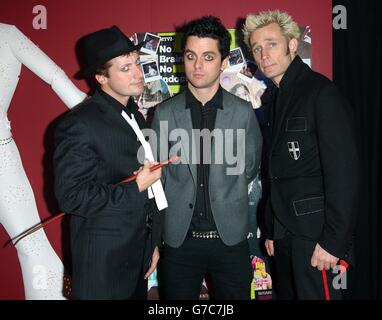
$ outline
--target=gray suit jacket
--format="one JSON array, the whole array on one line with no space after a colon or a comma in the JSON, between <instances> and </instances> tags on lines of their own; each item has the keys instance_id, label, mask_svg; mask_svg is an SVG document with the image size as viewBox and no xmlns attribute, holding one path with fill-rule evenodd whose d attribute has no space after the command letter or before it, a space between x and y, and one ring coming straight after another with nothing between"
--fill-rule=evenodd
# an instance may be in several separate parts
<instances>
[{"instance_id":1,"label":"gray suit jacket","mask_svg":"<svg viewBox=\"0 0 382 320\"><path fill-rule=\"evenodd\" d=\"M223 109L217 109L215 128L215 134L211 141L211 159L209 183L210 200L212 212L220 237L225 244L232 246L245 239L249 231L248 220L248 184L258 173L260 164L262 141L262 137L254 111L249 103L223 90ZM190 226L196 200L197 166L195 160L200 147L195 145L198 139L193 139L191 112L185 105L185 93L182 93L157 106L152 125L159 141L157 146L152 147L158 151L158 157L161 162L172 155L177 154L181 156L181 163L168 166L163 170L162 178L169 206L166 210L164 222L163 239L170 247L178 247L183 243ZM242 129L239 133L236 129Z\"/></svg>"}]
</instances>

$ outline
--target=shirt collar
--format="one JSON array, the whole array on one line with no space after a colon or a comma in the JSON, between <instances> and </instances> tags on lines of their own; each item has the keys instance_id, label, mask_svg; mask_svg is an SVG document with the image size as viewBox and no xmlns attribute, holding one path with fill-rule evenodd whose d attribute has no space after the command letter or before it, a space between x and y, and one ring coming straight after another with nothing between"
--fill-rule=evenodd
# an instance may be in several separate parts
<instances>
[{"instance_id":1,"label":"shirt collar","mask_svg":"<svg viewBox=\"0 0 382 320\"><path fill-rule=\"evenodd\" d=\"M202 107L207 108L212 108L212 107L216 108L223 109L222 89L220 85L218 89L212 99L210 100L203 106L201 102L196 98L188 88L186 90L186 109L193 107L198 107L198 108Z\"/></svg>"},{"instance_id":2,"label":"shirt collar","mask_svg":"<svg viewBox=\"0 0 382 320\"><path fill-rule=\"evenodd\" d=\"M305 64L302 60L297 54L296 56L292 61L286 71L283 77L280 82L279 88L282 90L288 90L289 87L294 85L294 81L301 75L302 70L305 65Z\"/></svg>"},{"instance_id":3,"label":"shirt collar","mask_svg":"<svg viewBox=\"0 0 382 320\"><path fill-rule=\"evenodd\" d=\"M120 114L123 111L128 112L129 114L134 112L136 108L136 104L134 102L132 97L130 97L126 106L122 104L117 100L111 96L107 93L100 89L98 89L99 94Z\"/></svg>"}]
</instances>

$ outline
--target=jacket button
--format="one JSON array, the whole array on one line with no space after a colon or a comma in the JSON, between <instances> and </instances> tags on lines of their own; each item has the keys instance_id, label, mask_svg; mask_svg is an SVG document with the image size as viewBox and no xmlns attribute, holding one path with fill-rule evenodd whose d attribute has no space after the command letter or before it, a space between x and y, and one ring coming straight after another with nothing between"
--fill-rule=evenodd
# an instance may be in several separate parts
<instances>
[{"instance_id":1,"label":"jacket button","mask_svg":"<svg viewBox=\"0 0 382 320\"><path fill-rule=\"evenodd\" d=\"M271 178L273 179L271 180L275 180L274 181L279 179L279 177L275 176Z\"/></svg>"},{"instance_id":2,"label":"jacket button","mask_svg":"<svg viewBox=\"0 0 382 320\"><path fill-rule=\"evenodd\" d=\"M193 204L191 202L189 205L190 210L191 209L193 208Z\"/></svg>"}]
</instances>

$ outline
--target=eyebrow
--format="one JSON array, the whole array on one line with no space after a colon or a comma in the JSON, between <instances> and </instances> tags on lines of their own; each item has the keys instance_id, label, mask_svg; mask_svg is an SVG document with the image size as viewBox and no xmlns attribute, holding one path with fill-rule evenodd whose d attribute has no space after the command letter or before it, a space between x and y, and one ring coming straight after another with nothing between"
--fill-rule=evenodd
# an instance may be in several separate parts
<instances>
[{"instance_id":1,"label":"eyebrow","mask_svg":"<svg viewBox=\"0 0 382 320\"><path fill-rule=\"evenodd\" d=\"M265 41L269 41L267 42L272 41L277 41L277 39L273 38L267 38L265 39L263 40ZM259 43L255 42L251 47L252 48Z\"/></svg>"},{"instance_id":2,"label":"eyebrow","mask_svg":"<svg viewBox=\"0 0 382 320\"><path fill-rule=\"evenodd\" d=\"M122 66L128 66L134 64L134 62L128 62L130 63L125 63L120 66L124 67Z\"/></svg>"},{"instance_id":3,"label":"eyebrow","mask_svg":"<svg viewBox=\"0 0 382 320\"><path fill-rule=\"evenodd\" d=\"M137 59L134 60L130 62L125 63L122 65L129 65L134 64L138 61L140 61L140 56L138 56Z\"/></svg>"},{"instance_id":4,"label":"eyebrow","mask_svg":"<svg viewBox=\"0 0 382 320\"><path fill-rule=\"evenodd\" d=\"M212 51L205 51L207 52L203 52L202 55L210 54L215 55L216 55L216 52ZM186 48L185 53L191 53L196 54L193 50L187 49Z\"/></svg>"},{"instance_id":5,"label":"eyebrow","mask_svg":"<svg viewBox=\"0 0 382 320\"><path fill-rule=\"evenodd\" d=\"M120 68L127 67L129 67L136 64L136 62L136 61L140 61L139 60L138 58L137 60L133 62L125 63L120 66Z\"/></svg>"}]
</instances>

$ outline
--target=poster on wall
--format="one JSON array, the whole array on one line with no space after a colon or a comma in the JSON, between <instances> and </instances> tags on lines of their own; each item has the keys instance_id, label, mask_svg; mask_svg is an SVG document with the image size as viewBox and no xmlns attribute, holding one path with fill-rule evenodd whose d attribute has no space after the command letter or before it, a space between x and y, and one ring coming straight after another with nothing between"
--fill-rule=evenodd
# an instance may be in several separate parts
<instances>
[{"instance_id":1,"label":"poster on wall","mask_svg":"<svg viewBox=\"0 0 382 320\"><path fill-rule=\"evenodd\" d=\"M145 33L137 33L131 36L132 41L136 44L143 42L140 58L142 63L142 69L145 80L145 89L142 95L136 99L141 112L149 121L153 108L163 101L180 92L186 84L180 40L180 34L175 32L147 32ZM250 102L256 111L262 108L262 99L266 99L267 88L274 85L262 76L253 60L246 58L243 53L244 48L237 46L236 36L237 30L230 29L232 40L228 66L222 73L220 77L220 83L223 88L241 98ZM257 221L258 205L262 197L262 186L260 178L256 177L248 186L249 206L249 217L251 229L248 236L253 277L251 285L251 299L266 300L272 299L272 279L269 266L268 258L262 253L260 240L261 234ZM301 35L298 52L303 61L311 67L311 26L300 27ZM157 275L155 271L149 278L149 299L159 299ZM200 300L210 300L208 289L209 281L205 279L201 287Z\"/></svg>"},{"instance_id":2,"label":"poster on wall","mask_svg":"<svg viewBox=\"0 0 382 320\"><path fill-rule=\"evenodd\" d=\"M166 88L163 99L160 102L175 94L179 93L186 84L186 78L184 73L183 58L181 48L181 37L179 33L173 32L148 32L144 33L135 33L130 38L136 44L143 42L143 46L141 50L141 61L144 67L143 71L146 83L151 81L160 79L162 88L166 83ZM229 64L222 74L221 81L222 86L227 90L232 92L235 85L240 83L248 89L249 93L249 98L254 108L259 108L261 104L261 97L266 88L263 77L260 72L256 72L257 67L252 59L245 58L242 49L237 44L238 42L236 38L237 31L234 29L229 29L232 39L231 50L229 58ZM301 34L298 53L304 62L311 67L311 30L310 26L300 27ZM151 77L148 70L150 63L154 70ZM146 45L147 39L152 42L155 38L155 44ZM145 109L155 106L157 104L151 103Z\"/></svg>"}]
</instances>

